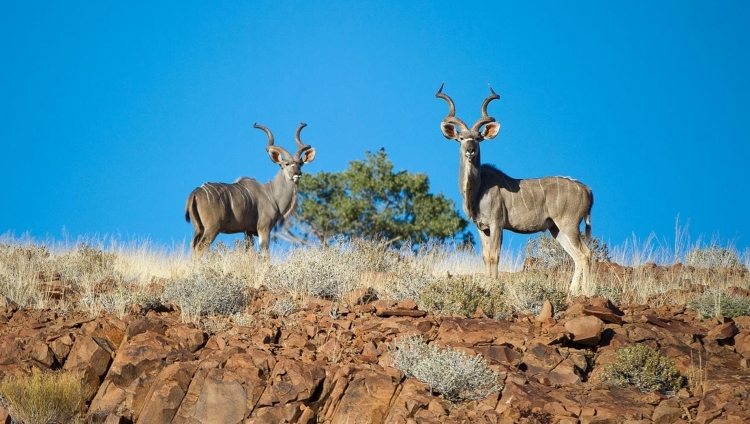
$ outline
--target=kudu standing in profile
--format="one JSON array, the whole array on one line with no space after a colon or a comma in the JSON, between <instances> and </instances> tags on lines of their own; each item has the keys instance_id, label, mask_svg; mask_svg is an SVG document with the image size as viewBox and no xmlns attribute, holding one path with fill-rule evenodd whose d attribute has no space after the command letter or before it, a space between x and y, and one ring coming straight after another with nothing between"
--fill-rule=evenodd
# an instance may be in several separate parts
<instances>
[{"instance_id":1,"label":"kudu standing in profile","mask_svg":"<svg viewBox=\"0 0 750 424\"><path fill-rule=\"evenodd\" d=\"M459 188L462 194L464 211L477 226L482 247L482 254L486 272L496 279L502 240L502 231L506 229L517 233L528 234L548 230L572 258L575 265L573 277L568 291L572 295L580 293L582 283L584 293L588 295L591 260L592 255L581 234L580 223L585 220L586 236L590 238L591 226L590 215L593 204L593 194L589 187L577 181L564 177L548 177L536 179L517 179L510 177L491 165L481 163L479 145L483 140L496 138L501 125L486 113L489 102L500 98L490 87L491 94L482 103L482 117L470 128L460 119L455 116L455 107L451 98L442 92L442 84L435 97L444 99L449 105L449 114L441 123L442 134L448 139L455 140L460 144Z\"/></svg>"},{"instance_id":2,"label":"kudu standing in profile","mask_svg":"<svg viewBox=\"0 0 750 424\"><path fill-rule=\"evenodd\" d=\"M315 159L315 149L301 142L299 133L307 125L301 122L295 136L298 148L293 157L284 148L274 145L274 138L270 130L262 125L254 124L254 127L264 131L268 137L268 145L266 149L272 161L282 167L273 180L262 184L251 178L243 177L231 184L223 183L206 183L192 191L187 200L185 218L188 223L192 220L194 231L191 246L194 256L199 259L208 249L219 233L231 234L236 233L245 233L246 246L253 246L253 236L258 236L261 252L264 256L268 254L271 229L286 218L295 208L297 197L298 183L301 176L301 167Z\"/></svg>"}]
</instances>

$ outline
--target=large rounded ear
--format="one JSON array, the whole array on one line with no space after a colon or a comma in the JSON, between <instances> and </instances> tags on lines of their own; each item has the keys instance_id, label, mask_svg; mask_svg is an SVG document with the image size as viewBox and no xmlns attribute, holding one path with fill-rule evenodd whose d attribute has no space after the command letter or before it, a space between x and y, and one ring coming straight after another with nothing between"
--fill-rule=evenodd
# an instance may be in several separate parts
<instances>
[{"instance_id":1,"label":"large rounded ear","mask_svg":"<svg viewBox=\"0 0 750 424\"><path fill-rule=\"evenodd\" d=\"M267 149L268 153L270 157L271 161L279 165L282 165L283 161L283 152L275 147L276 146L269 146Z\"/></svg>"},{"instance_id":2,"label":"large rounded ear","mask_svg":"<svg viewBox=\"0 0 750 424\"><path fill-rule=\"evenodd\" d=\"M485 125L483 130L482 131L482 137L485 139L494 139L497 135L499 133L500 127L500 123L496 122L492 122Z\"/></svg>"},{"instance_id":3,"label":"large rounded ear","mask_svg":"<svg viewBox=\"0 0 750 424\"><path fill-rule=\"evenodd\" d=\"M301 159L304 164L311 163L314 159L316 154L316 150L314 148L310 148L303 153Z\"/></svg>"},{"instance_id":4,"label":"large rounded ear","mask_svg":"<svg viewBox=\"0 0 750 424\"><path fill-rule=\"evenodd\" d=\"M441 122L441 130L444 137L448 139L455 140L458 136L459 131L458 130L455 125L451 123L443 122Z\"/></svg>"}]
</instances>

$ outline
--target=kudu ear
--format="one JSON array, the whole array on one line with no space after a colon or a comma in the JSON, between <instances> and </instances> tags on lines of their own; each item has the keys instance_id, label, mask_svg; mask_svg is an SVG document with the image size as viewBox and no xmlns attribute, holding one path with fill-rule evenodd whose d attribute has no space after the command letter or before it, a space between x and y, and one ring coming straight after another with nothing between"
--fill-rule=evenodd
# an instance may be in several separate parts
<instances>
[{"instance_id":1,"label":"kudu ear","mask_svg":"<svg viewBox=\"0 0 750 424\"><path fill-rule=\"evenodd\" d=\"M271 161L279 165L283 165L283 153L279 150L274 147L276 146L270 146L267 150L270 157Z\"/></svg>"},{"instance_id":2,"label":"kudu ear","mask_svg":"<svg viewBox=\"0 0 750 424\"><path fill-rule=\"evenodd\" d=\"M451 123L443 122L441 122L441 130L444 137L448 139L455 140L458 136L459 131L458 130L455 125Z\"/></svg>"},{"instance_id":3,"label":"kudu ear","mask_svg":"<svg viewBox=\"0 0 750 424\"><path fill-rule=\"evenodd\" d=\"M310 148L303 153L301 159L304 164L311 163L314 159L316 154L316 150L314 148Z\"/></svg>"},{"instance_id":4,"label":"kudu ear","mask_svg":"<svg viewBox=\"0 0 750 424\"><path fill-rule=\"evenodd\" d=\"M485 125L483 130L482 131L482 137L485 139L493 139L498 135L500 128L500 123L496 122L492 122Z\"/></svg>"}]
</instances>

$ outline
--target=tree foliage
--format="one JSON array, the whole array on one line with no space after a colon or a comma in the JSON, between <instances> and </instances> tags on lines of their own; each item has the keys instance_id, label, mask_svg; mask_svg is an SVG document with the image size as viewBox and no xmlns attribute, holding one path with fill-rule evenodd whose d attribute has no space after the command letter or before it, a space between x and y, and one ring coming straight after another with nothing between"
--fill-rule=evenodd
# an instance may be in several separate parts
<instances>
[{"instance_id":1,"label":"tree foliage","mask_svg":"<svg viewBox=\"0 0 750 424\"><path fill-rule=\"evenodd\" d=\"M393 172L393 164L383 149L376 153L365 151L365 159L351 161L348 169L335 173L321 171L314 175L305 174L300 181L296 216L289 221L287 236L309 244L317 243L328 244L334 238L341 235L348 237L356 236L373 239L382 239L397 246L409 240L415 245L431 240L445 241L453 237L461 243L473 243L472 236L467 230L468 222L460 216L452 201L441 194L429 194L429 178L423 173L410 173L406 171Z\"/></svg>"}]
</instances>

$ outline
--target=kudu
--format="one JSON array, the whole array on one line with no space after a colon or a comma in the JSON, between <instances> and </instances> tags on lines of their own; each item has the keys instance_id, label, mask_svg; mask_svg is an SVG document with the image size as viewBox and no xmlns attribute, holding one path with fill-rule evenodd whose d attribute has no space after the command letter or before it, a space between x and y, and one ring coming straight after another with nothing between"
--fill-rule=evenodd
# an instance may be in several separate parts
<instances>
[{"instance_id":1,"label":"kudu","mask_svg":"<svg viewBox=\"0 0 750 424\"><path fill-rule=\"evenodd\" d=\"M552 235L572 258L575 265L573 276L569 289L571 296L580 293L582 284L584 293L588 294L591 260L592 255L581 234L580 223L585 220L586 238L590 237L591 227L591 209L593 205L593 194L589 187L577 181L564 177L549 177L534 179L514 179L491 165L480 163L480 141L496 138L501 125L486 113L490 102L500 98L490 87L491 94L484 100L481 110L482 115L471 128L455 115L455 107L451 98L442 92L442 84L435 97L444 99L449 105L449 114L441 123L441 131L446 138L460 142L459 186L463 199L463 210L478 227L486 273L496 279L502 242L502 231L506 229L517 233L528 234L549 230Z\"/></svg>"},{"instance_id":2,"label":"kudu","mask_svg":"<svg viewBox=\"0 0 750 424\"><path fill-rule=\"evenodd\" d=\"M192 191L187 200L185 218L188 223L192 220L194 231L191 246L194 256L200 258L208 249L219 233L231 234L236 233L245 233L246 246L253 246L253 236L258 236L261 252L264 256L268 254L271 229L283 221L295 208L297 197L298 183L301 176L301 167L315 159L315 149L301 142L299 133L307 125L301 122L294 137L298 148L293 157L285 148L274 145L274 137L269 129L256 123L253 127L264 131L268 137L268 144L266 148L272 162L282 167L273 180L263 184L251 178L243 177L231 184L223 183L206 183Z\"/></svg>"}]
</instances>

